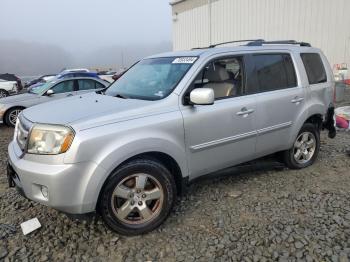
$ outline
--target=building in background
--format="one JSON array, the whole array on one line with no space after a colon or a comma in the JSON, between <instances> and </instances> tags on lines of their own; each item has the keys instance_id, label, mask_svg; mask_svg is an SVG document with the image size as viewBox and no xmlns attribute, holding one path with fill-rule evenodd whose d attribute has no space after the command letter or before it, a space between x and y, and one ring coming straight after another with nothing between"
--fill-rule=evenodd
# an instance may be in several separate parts
<instances>
[{"instance_id":1,"label":"building in background","mask_svg":"<svg viewBox=\"0 0 350 262\"><path fill-rule=\"evenodd\" d=\"M232 40L250 39L281 40L294 40L308 42L314 46L322 49L333 66L342 65L350 65L350 0L175 0L169 3L172 7L173 31L173 50L184 50Z\"/></svg>"}]
</instances>

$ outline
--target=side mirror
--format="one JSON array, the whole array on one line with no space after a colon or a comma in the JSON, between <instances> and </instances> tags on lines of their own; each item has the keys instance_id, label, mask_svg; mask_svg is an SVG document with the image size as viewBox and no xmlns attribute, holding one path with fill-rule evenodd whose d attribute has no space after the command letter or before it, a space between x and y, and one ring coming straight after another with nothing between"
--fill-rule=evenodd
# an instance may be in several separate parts
<instances>
[{"instance_id":1,"label":"side mirror","mask_svg":"<svg viewBox=\"0 0 350 262\"><path fill-rule=\"evenodd\" d=\"M192 104L199 105L210 105L214 104L215 97L214 94L214 90L211 88L197 88L193 90L192 90L190 94L190 101Z\"/></svg>"},{"instance_id":2,"label":"side mirror","mask_svg":"<svg viewBox=\"0 0 350 262\"><path fill-rule=\"evenodd\" d=\"M51 89L49 89L46 93L47 96L50 96L54 94L54 91Z\"/></svg>"}]
</instances>

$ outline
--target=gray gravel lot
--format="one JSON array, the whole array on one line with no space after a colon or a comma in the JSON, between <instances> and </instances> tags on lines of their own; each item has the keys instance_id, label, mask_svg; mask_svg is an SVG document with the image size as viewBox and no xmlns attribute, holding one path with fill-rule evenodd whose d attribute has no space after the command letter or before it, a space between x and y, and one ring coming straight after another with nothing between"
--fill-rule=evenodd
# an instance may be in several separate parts
<instances>
[{"instance_id":1,"label":"gray gravel lot","mask_svg":"<svg viewBox=\"0 0 350 262\"><path fill-rule=\"evenodd\" d=\"M13 130L0 126L0 261L166 261L336 261L344 262L350 259L350 159L345 153L346 148L350 146L350 132L339 132L337 138L333 140L328 139L326 134L322 134L322 142L319 160L311 167L300 171L286 170L255 171L199 181L191 186L188 194L179 201L167 221L157 230L146 235L134 237L124 237L112 232L104 226L100 219L82 220L73 220L54 210L24 199L13 189L8 189L5 175L7 145L12 137ZM37 216L43 227L28 236L22 236L19 224ZM4 228L1 224L15 225L16 233L9 228ZM350 91L347 89L347 101L342 104L350 104Z\"/></svg>"}]
</instances>

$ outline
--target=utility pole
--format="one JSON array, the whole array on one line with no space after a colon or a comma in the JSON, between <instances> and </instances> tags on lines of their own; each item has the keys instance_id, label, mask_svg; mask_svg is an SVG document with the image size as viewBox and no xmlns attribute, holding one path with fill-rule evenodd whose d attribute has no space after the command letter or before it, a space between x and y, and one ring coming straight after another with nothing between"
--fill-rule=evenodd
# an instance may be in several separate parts
<instances>
[{"instance_id":1,"label":"utility pole","mask_svg":"<svg viewBox=\"0 0 350 262\"><path fill-rule=\"evenodd\" d=\"M121 52L121 57L122 67L124 70L124 53L123 48Z\"/></svg>"},{"instance_id":2,"label":"utility pole","mask_svg":"<svg viewBox=\"0 0 350 262\"><path fill-rule=\"evenodd\" d=\"M212 8L211 4L212 0L208 0L208 20L209 34L208 32L209 36L209 46L212 45L212 14L211 10Z\"/></svg>"}]
</instances>

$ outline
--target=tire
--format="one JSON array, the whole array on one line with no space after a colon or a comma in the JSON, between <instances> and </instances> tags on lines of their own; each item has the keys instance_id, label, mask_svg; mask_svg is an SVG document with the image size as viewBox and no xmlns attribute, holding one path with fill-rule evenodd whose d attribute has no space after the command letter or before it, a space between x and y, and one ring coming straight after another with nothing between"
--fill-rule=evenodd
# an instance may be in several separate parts
<instances>
[{"instance_id":1,"label":"tire","mask_svg":"<svg viewBox=\"0 0 350 262\"><path fill-rule=\"evenodd\" d=\"M9 96L9 95L8 91L1 89L0 90L0 99L5 97Z\"/></svg>"},{"instance_id":2,"label":"tire","mask_svg":"<svg viewBox=\"0 0 350 262\"><path fill-rule=\"evenodd\" d=\"M15 107L13 108L11 108L6 112L5 117L5 123L10 127L15 127L17 118L19 114L23 109L24 108Z\"/></svg>"},{"instance_id":3,"label":"tire","mask_svg":"<svg viewBox=\"0 0 350 262\"><path fill-rule=\"evenodd\" d=\"M143 234L152 231L164 222L170 213L176 198L176 188L174 178L167 168L157 161L152 159L135 159L122 166L111 174L100 194L98 206L98 210L104 221L112 230L124 235L134 235Z\"/></svg>"},{"instance_id":4,"label":"tire","mask_svg":"<svg viewBox=\"0 0 350 262\"><path fill-rule=\"evenodd\" d=\"M305 168L312 165L316 160L318 156L320 148L320 132L318 128L315 124L309 123L305 123L302 127L291 149L284 152L284 161L287 167L293 169L300 169Z\"/></svg>"}]
</instances>

